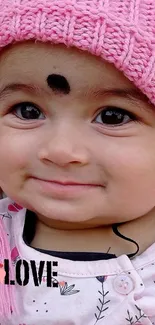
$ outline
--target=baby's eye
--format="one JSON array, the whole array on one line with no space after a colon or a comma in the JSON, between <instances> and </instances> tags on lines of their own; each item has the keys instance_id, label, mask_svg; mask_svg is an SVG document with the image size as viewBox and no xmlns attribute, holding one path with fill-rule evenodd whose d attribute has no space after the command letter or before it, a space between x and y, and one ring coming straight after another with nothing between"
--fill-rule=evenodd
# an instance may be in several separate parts
<instances>
[{"instance_id":1,"label":"baby's eye","mask_svg":"<svg viewBox=\"0 0 155 325\"><path fill-rule=\"evenodd\" d=\"M15 116L21 119L27 120L44 119L45 117L43 113L41 112L39 108L32 103L28 102L24 102L17 104L13 107L12 112Z\"/></svg>"},{"instance_id":2,"label":"baby's eye","mask_svg":"<svg viewBox=\"0 0 155 325\"><path fill-rule=\"evenodd\" d=\"M104 124L113 126L116 125L120 125L128 123L134 120L136 120L136 118L134 115L123 109L112 106L105 106L104 110L101 111L94 120L94 122L96 122L100 124Z\"/></svg>"}]
</instances>

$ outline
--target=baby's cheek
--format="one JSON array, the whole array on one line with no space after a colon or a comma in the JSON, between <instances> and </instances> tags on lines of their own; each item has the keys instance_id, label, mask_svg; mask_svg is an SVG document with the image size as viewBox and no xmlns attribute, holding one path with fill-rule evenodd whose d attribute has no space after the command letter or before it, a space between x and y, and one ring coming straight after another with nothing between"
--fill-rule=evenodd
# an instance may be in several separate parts
<instances>
[{"instance_id":1,"label":"baby's cheek","mask_svg":"<svg viewBox=\"0 0 155 325\"><path fill-rule=\"evenodd\" d=\"M0 139L0 151L1 161L0 166L1 164L2 168L6 168L8 167L12 169L13 168L18 165L18 169L20 165L23 165L23 161L24 163L26 157L26 153L24 149L24 145L25 144L21 145L19 140L18 142L18 139L13 139L12 137L12 141L10 136L10 138L6 137L4 140Z\"/></svg>"},{"instance_id":2,"label":"baby's cheek","mask_svg":"<svg viewBox=\"0 0 155 325\"><path fill-rule=\"evenodd\" d=\"M155 203L155 165L153 157L151 152L145 150L137 151L126 151L126 155L118 155L115 161L116 164L113 169L113 183L116 191L121 197L123 202L129 202L129 208L133 208L136 214L142 214L146 213L154 207Z\"/></svg>"},{"instance_id":3,"label":"baby's cheek","mask_svg":"<svg viewBox=\"0 0 155 325\"><path fill-rule=\"evenodd\" d=\"M131 194L131 197L133 193L141 196L145 193L146 196L146 190L152 194L150 195L155 197L155 151L152 150L152 146L144 145L143 141L141 141L129 138L127 139L115 138L111 138L107 144L106 147L104 146L103 150L100 150L100 155L98 155L98 163L102 168L103 173L110 187L115 190L122 192L123 196Z\"/></svg>"},{"instance_id":4,"label":"baby's cheek","mask_svg":"<svg viewBox=\"0 0 155 325\"><path fill-rule=\"evenodd\" d=\"M15 137L16 138L7 136L4 140L4 137L0 139L0 158L1 156L0 163L0 186L5 190L3 191L8 191L8 188L10 188L14 187L14 190L21 186L22 186L26 172L31 161L32 155L29 154L26 146L21 142L19 138ZM31 148L30 145L29 148Z\"/></svg>"},{"instance_id":5,"label":"baby's cheek","mask_svg":"<svg viewBox=\"0 0 155 325\"><path fill-rule=\"evenodd\" d=\"M149 176L154 173L155 167L155 148L153 153L153 150L147 146L142 143L144 142L134 139L127 138L129 139L113 139L113 143L109 143L105 152L105 156L103 161L105 161L105 167L112 176L117 177L123 180L132 178L135 179L140 177L141 178Z\"/></svg>"}]
</instances>

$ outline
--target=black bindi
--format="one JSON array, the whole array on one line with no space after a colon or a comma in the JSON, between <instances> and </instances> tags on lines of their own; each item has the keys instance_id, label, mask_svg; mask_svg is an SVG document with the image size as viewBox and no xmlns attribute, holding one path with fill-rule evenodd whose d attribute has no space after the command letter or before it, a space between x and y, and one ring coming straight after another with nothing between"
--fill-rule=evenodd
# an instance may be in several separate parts
<instances>
[{"instance_id":1,"label":"black bindi","mask_svg":"<svg viewBox=\"0 0 155 325\"><path fill-rule=\"evenodd\" d=\"M65 77L58 74L52 74L47 77L47 83L50 88L54 91L59 92L65 94L69 94L71 89L69 83Z\"/></svg>"}]
</instances>

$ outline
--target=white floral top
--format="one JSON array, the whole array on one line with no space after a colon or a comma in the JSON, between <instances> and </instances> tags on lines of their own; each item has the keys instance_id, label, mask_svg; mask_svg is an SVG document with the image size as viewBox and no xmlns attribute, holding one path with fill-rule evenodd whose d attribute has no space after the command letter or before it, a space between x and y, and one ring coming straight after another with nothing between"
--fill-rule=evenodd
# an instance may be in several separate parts
<instances>
[{"instance_id":1,"label":"white floral top","mask_svg":"<svg viewBox=\"0 0 155 325\"><path fill-rule=\"evenodd\" d=\"M0 325L104 325L146 325L155 324L155 243L141 255L131 260L125 255L108 260L89 261L85 262L74 261L53 257L38 251L26 245L22 237L25 219L26 210L21 207L7 198L0 201L0 215L3 221L11 250L11 258L14 268L15 278L7 280L15 286L16 297L20 312L18 316L13 313L10 320L6 319L0 319ZM4 260L0 259L0 263L4 265Z\"/></svg>"}]
</instances>

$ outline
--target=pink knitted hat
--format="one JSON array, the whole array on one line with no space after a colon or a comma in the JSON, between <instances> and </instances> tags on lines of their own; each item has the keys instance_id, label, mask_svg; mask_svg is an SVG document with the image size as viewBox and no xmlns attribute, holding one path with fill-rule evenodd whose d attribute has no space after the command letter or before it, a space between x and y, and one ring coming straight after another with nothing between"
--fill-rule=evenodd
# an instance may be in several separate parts
<instances>
[{"instance_id":1,"label":"pink knitted hat","mask_svg":"<svg viewBox=\"0 0 155 325\"><path fill-rule=\"evenodd\" d=\"M79 49L87 51L112 63L120 70L145 94L146 94L152 103L155 104L155 0L0 0L0 48L3 48L7 45L22 41L31 40L54 43L62 43L69 47L74 46ZM16 305L10 289L0 284L0 313L11 317L10 310L16 312ZM1 241L0 248L0 257L10 259L11 253L6 247L7 239L2 227L0 227L0 237Z\"/></svg>"},{"instance_id":2,"label":"pink knitted hat","mask_svg":"<svg viewBox=\"0 0 155 325\"><path fill-rule=\"evenodd\" d=\"M8 44L32 39L44 42L58 43L62 43L68 46L74 46L78 48L91 53L113 63L120 70L144 93L146 94L151 101L155 104L155 0L0 0L0 47L4 47Z\"/></svg>"}]
</instances>

